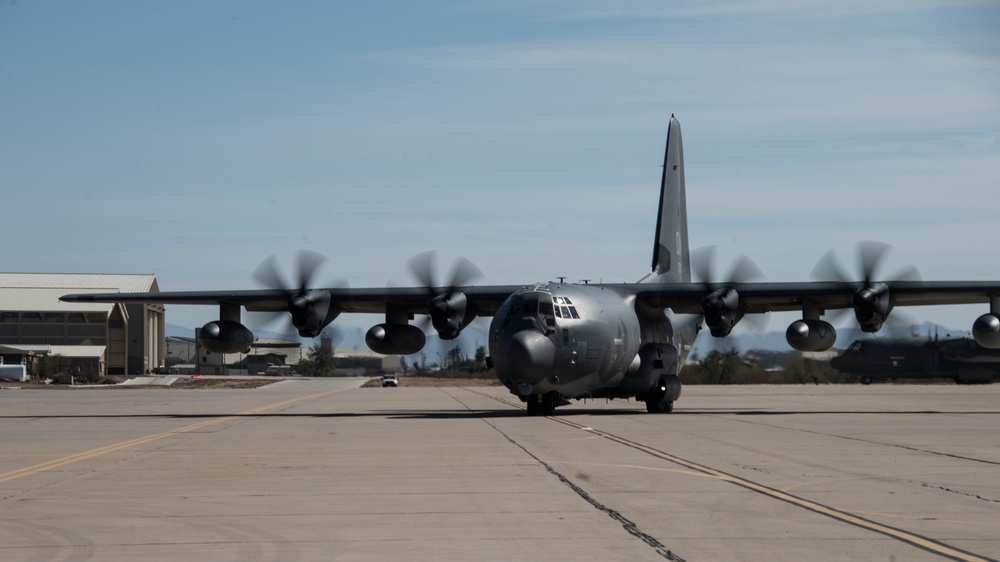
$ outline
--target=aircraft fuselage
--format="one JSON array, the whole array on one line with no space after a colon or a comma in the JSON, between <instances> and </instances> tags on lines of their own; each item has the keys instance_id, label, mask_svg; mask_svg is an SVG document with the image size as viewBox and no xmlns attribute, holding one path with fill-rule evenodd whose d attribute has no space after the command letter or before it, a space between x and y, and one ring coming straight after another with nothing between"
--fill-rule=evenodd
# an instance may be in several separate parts
<instances>
[{"instance_id":1,"label":"aircraft fuselage","mask_svg":"<svg viewBox=\"0 0 1000 562\"><path fill-rule=\"evenodd\" d=\"M564 398L629 396L653 390L663 375L676 373L679 361L675 348L666 341L654 343L655 335L669 334L669 322L663 314L651 319L643 318L635 309L634 297L620 293L612 286L541 283L512 294L497 311L490 326L489 343L491 358L499 380L514 394L525 397L555 393ZM644 345L673 352L672 364L655 363L651 357L644 364L640 351ZM666 372L672 365L673 373Z\"/></svg>"}]
</instances>

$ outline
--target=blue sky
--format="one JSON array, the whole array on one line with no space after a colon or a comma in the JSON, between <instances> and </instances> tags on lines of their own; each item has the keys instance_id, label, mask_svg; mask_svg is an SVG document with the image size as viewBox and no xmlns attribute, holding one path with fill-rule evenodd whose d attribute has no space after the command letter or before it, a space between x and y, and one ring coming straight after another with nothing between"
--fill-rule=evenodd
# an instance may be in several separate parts
<instances>
[{"instance_id":1,"label":"blue sky","mask_svg":"<svg viewBox=\"0 0 1000 562\"><path fill-rule=\"evenodd\" d=\"M271 253L288 265L296 249L314 249L332 260L320 278L344 278L354 287L411 284L404 262L424 250L437 249L444 265L460 255L474 260L490 283L522 283L556 278L635 281L648 271L664 138L671 112L684 126L691 246L717 245L722 263L742 253L756 260L770 281L805 281L822 253L835 248L847 262L858 240L881 240L895 247L885 272L915 264L926 279L999 279L1000 249L1000 3L975 1L701 2L476 1L468 2L44 2L5 0L0 5L0 176L4 214L0 226L6 271L156 273L162 290L254 288L249 275ZM984 307L943 307L915 312L917 317L966 330ZM195 327L218 315L212 307L169 307L168 322ZM368 327L376 318L346 318L337 322Z\"/></svg>"}]
</instances>

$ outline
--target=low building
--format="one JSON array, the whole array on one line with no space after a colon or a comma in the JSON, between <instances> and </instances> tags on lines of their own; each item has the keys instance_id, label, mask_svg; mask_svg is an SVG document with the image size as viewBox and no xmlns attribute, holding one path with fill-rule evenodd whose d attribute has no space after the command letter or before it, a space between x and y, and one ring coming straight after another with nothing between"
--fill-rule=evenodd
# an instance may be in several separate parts
<instances>
[{"instance_id":1,"label":"low building","mask_svg":"<svg viewBox=\"0 0 1000 562\"><path fill-rule=\"evenodd\" d=\"M165 364L164 308L161 304L84 303L61 302L58 297L69 293L158 292L158 286L154 275L110 274L70 274L0 273L0 344L9 348L31 351L38 355L61 355L70 359L71 369L99 374L142 374Z\"/></svg>"}]
</instances>

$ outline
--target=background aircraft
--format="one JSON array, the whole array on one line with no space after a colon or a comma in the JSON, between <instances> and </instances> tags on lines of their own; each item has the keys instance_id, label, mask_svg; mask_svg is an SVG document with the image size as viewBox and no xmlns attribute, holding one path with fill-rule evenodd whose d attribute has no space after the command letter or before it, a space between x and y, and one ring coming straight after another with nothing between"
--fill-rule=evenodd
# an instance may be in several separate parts
<instances>
[{"instance_id":1,"label":"background aircraft","mask_svg":"<svg viewBox=\"0 0 1000 562\"><path fill-rule=\"evenodd\" d=\"M862 383L867 384L879 379L916 378L920 379L949 378L960 384L991 383L1000 376L1000 350L983 348L973 338L941 338L925 339L872 339L856 340L840 355L831 360L831 366L842 372L858 375Z\"/></svg>"},{"instance_id":2,"label":"background aircraft","mask_svg":"<svg viewBox=\"0 0 1000 562\"><path fill-rule=\"evenodd\" d=\"M789 325L785 337L792 347L805 352L829 349L837 338L833 325L821 317L829 310L852 309L862 330L875 333L884 325L894 307L959 303L989 303L989 310L973 323L974 339L984 347L1000 349L1000 281L923 282L908 274L886 281L876 281L877 268L889 246L871 243L860 246L860 280L852 280L829 253L814 272L830 280L819 282L761 283L759 270L747 258L738 259L726 276L717 277L709 251L694 253L689 250L682 141L679 122L672 116L668 129L650 273L634 284L574 284L561 281L509 286L473 285L479 271L466 260L460 260L447 281L436 280L431 254L422 254L409 263L421 286L405 288L313 288L312 281L321 260L317 253L300 252L297 280L286 282L272 259L265 261L253 277L270 288L262 290L65 295L65 301L150 302L169 304L219 305L219 320L205 324L198 333L204 347L215 352L245 351L255 337L241 322L241 310L287 312L301 337L315 337L341 313L381 313L386 320L367 331L366 342L377 353L406 355L418 352L426 342L423 328L410 322L424 316L442 339L453 339L478 316L493 316L489 331L489 361L503 385L526 402L528 415L551 415L558 403L577 398L635 398L644 402L649 412L670 412L681 391L679 373L697 331L705 324L714 337L726 337L744 317L775 311L801 311L803 317Z\"/></svg>"}]
</instances>

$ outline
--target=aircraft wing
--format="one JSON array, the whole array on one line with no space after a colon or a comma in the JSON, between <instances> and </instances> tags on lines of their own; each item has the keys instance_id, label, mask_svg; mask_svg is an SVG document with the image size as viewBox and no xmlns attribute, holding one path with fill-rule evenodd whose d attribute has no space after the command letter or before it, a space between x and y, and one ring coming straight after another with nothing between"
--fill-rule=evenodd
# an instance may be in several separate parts
<instances>
[{"instance_id":1,"label":"aircraft wing","mask_svg":"<svg viewBox=\"0 0 1000 562\"><path fill-rule=\"evenodd\" d=\"M862 331L878 332L896 306L911 306L988 303L990 312L979 317L972 326L973 337L984 347L1000 349L1000 281L901 281L879 282L861 281L857 282L725 283L642 283L599 286L627 299L635 298L636 308L655 315L669 309L674 313L699 315L714 337L726 337L744 315L783 311L802 311L802 319L791 324L786 332L790 346L801 351L827 350L837 338L833 326L821 318L828 310L853 309ZM315 337L341 313L385 313L386 323L374 326L368 334L376 340L372 349L389 354L419 349L423 344L423 332L407 323L415 314L427 315L442 339L452 339L477 316L494 316L504 301L525 286L510 285L502 286L482 286L288 290L281 289L187 292L73 294L62 296L62 300L73 302L134 302L220 306L220 320L203 326L202 340L215 338L215 350L246 348L254 337L240 322L239 309L291 313L292 323L303 337Z\"/></svg>"},{"instance_id":2,"label":"aircraft wing","mask_svg":"<svg viewBox=\"0 0 1000 562\"><path fill-rule=\"evenodd\" d=\"M677 284L634 284L630 290L642 301L651 308L671 308L675 313L701 314L703 297L718 289L731 288L737 293L740 305L748 313L757 313L801 310L808 305L824 310L854 308L854 296L873 284L858 282L814 282L707 284L703 283ZM899 281L874 284L883 286L893 306L912 306L989 303L1000 294L1000 281Z\"/></svg>"},{"instance_id":3,"label":"aircraft wing","mask_svg":"<svg viewBox=\"0 0 1000 562\"><path fill-rule=\"evenodd\" d=\"M758 313L801 310L806 304L825 310L853 308L852 299L857 292L866 288L866 282L785 282L781 283L679 283L606 285L634 295L650 308L671 310L683 314L697 314L702 312L702 303L705 296L717 289L731 288L738 293L740 305L749 313ZM492 316L508 296L524 287L520 285L495 285L448 288L339 288L317 289L329 293L333 303L346 313L384 313L389 305L417 314L426 312L430 297L453 290L462 292L479 316ZM61 300L69 302L132 302L197 305L233 304L242 306L249 311L285 311L291 294L281 290L265 289L261 290L157 292L151 293L89 293L64 295ZM912 306L989 303L992 296L1000 295L1000 281L940 281L936 282L900 281L884 283L894 306Z\"/></svg>"},{"instance_id":4,"label":"aircraft wing","mask_svg":"<svg viewBox=\"0 0 1000 562\"><path fill-rule=\"evenodd\" d=\"M474 286L454 288L441 287L381 288L330 288L313 290L329 294L331 303L344 313L384 313L390 307L418 314L427 312L429 301L433 296L453 291L461 291L477 315L491 317L510 293L520 290L521 286ZM71 302L151 303L195 305L239 305L249 311L285 311L295 291L266 289L258 290L161 292L141 293L116 293L70 294L62 296L59 300Z\"/></svg>"}]
</instances>

